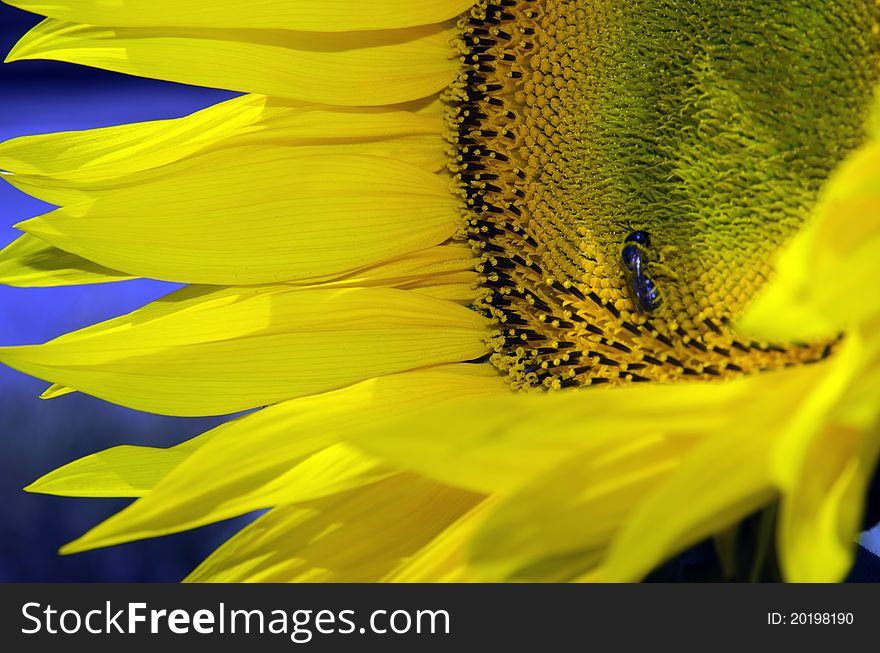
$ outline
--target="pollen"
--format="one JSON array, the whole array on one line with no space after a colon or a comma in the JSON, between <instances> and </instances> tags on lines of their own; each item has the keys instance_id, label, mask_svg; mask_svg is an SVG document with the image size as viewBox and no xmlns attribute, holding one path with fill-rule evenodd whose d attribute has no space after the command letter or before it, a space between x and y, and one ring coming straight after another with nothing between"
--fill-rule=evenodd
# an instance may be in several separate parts
<instances>
[{"instance_id":1,"label":"pollen","mask_svg":"<svg viewBox=\"0 0 880 653\"><path fill-rule=\"evenodd\" d=\"M732 325L773 272L775 255L809 218L822 185L837 164L864 141L873 88L880 76L880 9L874 0L773 3L764 0L680 2L662 1L502 0L478 3L460 23L461 74L450 93L449 134L452 169L465 202L463 229L476 255L481 291L479 307L496 320L490 360L516 388L553 388L649 381L707 380L819 361L832 354L839 340L807 343L760 342L737 334ZM650 246L639 246L640 287L620 260L626 238L638 230L650 234ZM638 290L649 288L659 296L647 312L637 301Z\"/></svg>"}]
</instances>

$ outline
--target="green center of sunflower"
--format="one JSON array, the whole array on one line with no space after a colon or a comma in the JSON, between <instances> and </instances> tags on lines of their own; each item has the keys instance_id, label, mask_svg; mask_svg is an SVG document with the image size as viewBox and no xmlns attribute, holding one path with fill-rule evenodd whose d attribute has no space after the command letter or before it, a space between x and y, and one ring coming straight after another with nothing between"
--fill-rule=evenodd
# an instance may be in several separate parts
<instances>
[{"instance_id":1,"label":"green center of sunflower","mask_svg":"<svg viewBox=\"0 0 880 653\"><path fill-rule=\"evenodd\" d=\"M832 352L834 342L775 345L739 337L729 326L772 272L775 253L807 220L822 185L836 165L864 139L863 126L880 72L880 8L875 0L793 0L779 3L762 0L628 0L501 0L481 3L460 23L464 68L454 91L450 127L457 154L454 168L467 202L467 236L477 254L483 289L481 307L497 319L492 361L516 387L566 387L608 382L712 378L821 360Z\"/></svg>"}]
</instances>

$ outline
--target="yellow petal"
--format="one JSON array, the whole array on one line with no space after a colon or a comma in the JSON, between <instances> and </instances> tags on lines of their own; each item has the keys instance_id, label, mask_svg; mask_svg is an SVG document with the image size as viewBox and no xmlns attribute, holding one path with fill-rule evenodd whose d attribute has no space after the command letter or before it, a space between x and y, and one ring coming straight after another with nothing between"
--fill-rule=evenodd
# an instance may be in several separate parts
<instances>
[{"instance_id":1,"label":"yellow petal","mask_svg":"<svg viewBox=\"0 0 880 653\"><path fill-rule=\"evenodd\" d=\"M0 252L0 284L22 287L41 287L104 283L132 279L131 275L110 269L71 253L58 249L35 236L24 234L14 241Z\"/></svg>"},{"instance_id":2,"label":"yellow petal","mask_svg":"<svg viewBox=\"0 0 880 653\"><path fill-rule=\"evenodd\" d=\"M57 18L101 25L154 27L167 26L280 29L329 32L399 28L440 22L454 17L472 6L475 0L371 0L367 2L355 0L225 0L221 3L206 4L198 0L117 0L111 3L99 0L70 0L50 2L43 0L8 0L7 4L32 12Z\"/></svg>"},{"instance_id":3,"label":"yellow petal","mask_svg":"<svg viewBox=\"0 0 880 653\"><path fill-rule=\"evenodd\" d=\"M21 371L129 407L153 412L186 416L229 413L344 386L370 377L431 365L474 359L485 354L486 320L469 309L412 292L388 288L302 289L281 286L216 290L184 289L127 316L69 334L44 345L0 348L0 360Z\"/></svg>"},{"instance_id":4,"label":"yellow petal","mask_svg":"<svg viewBox=\"0 0 880 653\"><path fill-rule=\"evenodd\" d=\"M5 60L50 59L97 67L127 74L210 87L270 95L318 103L351 106L377 106L420 99L441 91L455 79L459 65L448 45L455 32L444 25L393 31L352 32L339 34L264 30L174 28L100 27L47 19L25 34Z\"/></svg>"},{"instance_id":5,"label":"yellow petal","mask_svg":"<svg viewBox=\"0 0 880 653\"><path fill-rule=\"evenodd\" d=\"M449 283L424 285L414 289L414 291L435 298L457 303L466 306L473 304L477 295L475 289L477 285L478 279L468 273L468 280L460 283Z\"/></svg>"},{"instance_id":6,"label":"yellow petal","mask_svg":"<svg viewBox=\"0 0 880 653\"><path fill-rule=\"evenodd\" d=\"M880 446L880 426L866 432L838 425L828 425L812 438L802 464L796 486L785 498L779 526L779 542L782 553L781 563L786 580L797 582L838 582L844 578L852 566L855 548L861 528L864 496L876 468Z\"/></svg>"},{"instance_id":7,"label":"yellow petal","mask_svg":"<svg viewBox=\"0 0 880 653\"><path fill-rule=\"evenodd\" d=\"M90 130L20 137L0 144L0 168L6 181L41 200L58 205L66 205L90 199L97 193L130 186L179 173L182 168L201 164L195 155L223 148L259 145L302 149L303 154L315 153L317 146L334 145L332 152L393 157L428 170L440 169L445 162L442 135L443 123L441 114L431 108L404 107L411 110L367 108L319 107L285 99L248 95L230 100L178 119L138 123Z\"/></svg>"},{"instance_id":8,"label":"yellow petal","mask_svg":"<svg viewBox=\"0 0 880 653\"><path fill-rule=\"evenodd\" d=\"M24 489L29 492L76 497L139 497L145 495L169 473L212 437L216 431L210 431L197 437L170 448L159 448L123 445L95 453L72 462L45 475Z\"/></svg>"},{"instance_id":9,"label":"yellow petal","mask_svg":"<svg viewBox=\"0 0 880 653\"><path fill-rule=\"evenodd\" d=\"M439 284L470 282L476 281L475 261L471 248L465 243L457 241L449 241L445 244L408 253L353 272L342 276L322 279L316 284L326 288L382 285L400 288L416 289Z\"/></svg>"},{"instance_id":10,"label":"yellow petal","mask_svg":"<svg viewBox=\"0 0 880 653\"><path fill-rule=\"evenodd\" d=\"M77 203L106 191L144 183L193 164L192 155L220 148L283 142L288 147L300 146L335 145L334 152L344 150L378 154L391 154L420 167L432 170L444 156L440 145L442 121L433 108L414 110L323 108L265 96L242 96L178 119L131 124L83 131L20 137L0 144L0 168L8 172L2 177L33 196L55 204ZM26 234L0 254L0 283L19 286L46 286L113 281L131 276L102 267Z\"/></svg>"},{"instance_id":11,"label":"yellow petal","mask_svg":"<svg viewBox=\"0 0 880 653\"><path fill-rule=\"evenodd\" d=\"M485 518L497 504L498 496L491 496L484 499L443 531L439 536L415 554L405 560L382 579L382 582L475 582L481 580L474 570L468 566L468 551L473 535Z\"/></svg>"},{"instance_id":12,"label":"yellow petal","mask_svg":"<svg viewBox=\"0 0 880 653\"><path fill-rule=\"evenodd\" d=\"M300 503L320 498L372 483L393 475L394 471L375 458L345 443L339 443L331 446L310 456L287 472L270 481L260 488L259 492L263 505L275 506L293 502Z\"/></svg>"},{"instance_id":13,"label":"yellow petal","mask_svg":"<svg viewBox=\"0 0 880 653\"><path fill-rule=\"evenodd\" d=\"M499 377L485 366L462 364L432 368L372 379L341 390L282 403L221 425L203 436L211 440L163 478L146 496L92 530L65 550L80 550L189 529L269 506L310 499L342 489L344 485L375 480L388 473L373 458L335 445L363 431L380 432L401 416L408 416L411 423L425 408L438 403L506 391ZM87 461L74 463L51 474L52 487L75 484L81 493L91 488L89 474L94 467ZM104 467L94 477L95 488L105 489L105 478L118 471Z\"/></svg>"},{"instance_id":14,"label":"yellow petal","mask_svg":"<svg viewBox=\"0 0 880 653\"><path fill-rule=\"evenodd\" d=\"M408 475L399 475L361 489L336 495L301 506L276 509L261 517L219 548L187 578L187 582L375 582L419 551L477 503L480 497Z\"/></svg>"},{"instance_id":15,"label":"yellow petal","mask_svg":"<svg viewBox=\"0 0 880 653\"><path fill-rule=\"evenodd\" d=\"M393 159L361 155L312 154L292 154L288 148L264 146L220 151L201 157L198 166L112 193L98 195L94 200L65 207L17 226L58 247L108 267L140 276L190 283L235 284L266 283L339 274L408 252L439 244L454 234L459 225L458 200L450 191L448 179Z\"/></svg>"},{"instance_id":16,"label":"yellow petal","mask_svg":"<svg viewBox=\"0 0 880 653\"><path fill-rule=\"evenodd\" d=\"M787 579L797 582L836 582L843 578L852 564L854 549L861 527L863 504L866 489L875 471L880 447L880 411L877 357L880 341L866 343L855 334L850 334L821 381L800 406L791 428L783 435L775 457L775 471L777 482L784 493L779 530L782 568Z\"/></svg>"},{"instance_id":17,"label":"yellow petal","mask_svg":"<svg viewBox=\"0 0 880 653\"><path fill-rule=\"evenodd\" d=\"M416 428L405 424L376 433L364 433L355 442L364 449L395 464L445 483L483 493L513 492L538 474L551 468L588 447L597 439L604 443L615 437L632 437L668 432L685 436L709 432L730 418L735 402L747 392L741 384L691 384L686 386L626 386L532 394L501 394L425 410Z\"/></svg>"},{"instance_id":18,"label":"yellow petal","mask_svg":"<svg viewBox=\"0 0 880 653\"><path fill-rule=\"evenodd\" d=\"M23 136L0 143L0 169L19 175L54 178L61 180L91 182L97 185L136 172L162 166L237 136L242 137L251 130L258 129L277 112L270 109L268 100L264 96L246 95L223 102L181 118L134 123L95 129ZM296 112L297 103L291 103L290 112Z\"/></svg>"},{"instance_id":19,"label":"yellow petal","mask_svg":"<svg viewBox=\"0 0 880 653\"><path fill-rule=\"evenodd\" d=\"M818 381L827 373L827 365L816 365L740 379L736 383L747 392L728 407L726 425L706 429L706 440L694 449L659 487L634 509L615 538L607 557L598 572L590 577L594 580L627 581L637 580L668 558L692 544L729 526L770 501L777 491L773 457L786 429L792 428L791 415L803 397L812 394Z\"/></svg>"},{"instance_id":20,"label":"yellow petal","mask_svg":"<svg viewBox=\"0 0 880 653\"><path fill-rule=\"evenodd\" d=\"M392 472L375 459L345 445L335 445L326 450L304 457L289 470L275 479L266 487L262 488L259 496L249 495L250 503L238 496L237 507L247 507L243 512L290 503L302 503L369 484L390 476ZM150 536L148 532L133 530L136 519L131 512L124 512L100 524L82 537L62 547L61 553L68 554ZM220 511L209 516L202 516L209 521L220 520ZM133 514L143 517L148 508L142 508ZM230 506L222 506L228 511Z\"/></svg>"},{"instance_id":21,"label":"yellow petal","mask_svg":"<svg viewBox=\"0 0 880 653\"><path fill-rule=\"evenodd\" d=\"M493 580L568 580L588 570L601 560L611 539L636 506L676 467L697 441L694 437L634 436L621 434L609 441L599 436L588 444L583 452L544 473L504 501L486 518L473 539L470 561L483 576Z\"/></svg>"},{"instance_id":22,"label":"yellow petal","mask_svg":"<svg viewBox=\"0 0 880 653\"><path fill-rule=\"evenodd\" d=\"M52 384L38 396L40 397L38 398L46 400L51 399L77 392L70 388L68 388L59 384Z\"/></svg>"},{"instance_id":23,"label":"yellow petal","mask_svg":"<svg viewBox=\"0 0 880 653\"><path fill-rule=\"evenodd\" d=\"M769 471L767 448L756 438L743 438L741 433L736 438L716 436L694 451L667 482L631 514L612 546L607 560L592 579L615 582L639 580L653 568L690 545L732 524L770 501L774 495L772 476Z\"/></svg>"},{"instance_id":24,"label":"yellow petal","mask_svg":"<svg viewBox=\"0 0 880 653\"><path fill-rule=\"evenodd\" d=\"M449 241L442 245L406 254L387 261L338 277L308 283L307 286L338 287L385 286L406 289L436 298L455 302L467 306L473 305L477 298L479 281L474 265L473 253L468 245L455 241Z\"/></svg>"}]
</instances>

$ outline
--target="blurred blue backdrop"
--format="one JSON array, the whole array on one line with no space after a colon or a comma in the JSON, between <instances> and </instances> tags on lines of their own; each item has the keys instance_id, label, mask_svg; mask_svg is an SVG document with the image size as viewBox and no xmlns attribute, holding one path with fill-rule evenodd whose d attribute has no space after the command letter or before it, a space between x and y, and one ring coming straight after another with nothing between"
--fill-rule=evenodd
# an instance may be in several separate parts
<instances>
[{"instance_id":1,"label":"blurred blue backdrop","mask_svg":"<svg viewBox=\"0 0 880 653\"><path fill-rule=\"evenodd\" d=\"M84 455L119 444L169 446L211 428L224 418L183 419L163 417L126 410L77 393L47 401L37 399L46 384L0 366L0 433L3 439L0 460L0 581L177 581L249 518L230 521L187 533L70 556L59 556L56 550L125 505L125 500L73 499L26 494L20 489L48 471ZM58 63L28 61L0 66L0 140L27 134L89 128L152 119L178 117L234 95L227 92L140 79ZM147 280L73 288L24 290L0 286L0 344L40 343L60 334L129 311L172 290L176 286ZM19 235L11 225L52 208L0 182L0 247ZM20 35L40 19L0 3L0 51L5 55ZM878 580L876 559L862 549L856 578ZM865 545L880 552L880 530L876 529Z\"/></svg>"}]
</instances>

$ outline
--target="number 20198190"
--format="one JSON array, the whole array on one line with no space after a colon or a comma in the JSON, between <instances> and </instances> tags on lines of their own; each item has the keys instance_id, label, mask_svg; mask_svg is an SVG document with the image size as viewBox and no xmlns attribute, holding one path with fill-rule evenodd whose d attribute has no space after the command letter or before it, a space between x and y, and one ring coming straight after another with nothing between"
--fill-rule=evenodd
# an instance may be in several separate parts
<instances>
[{"instance_id":1,"label":"number 20198190","mask_svg":"<svg viewBox=\"0 0 880 653\"><path fill-rule=\"evenodd\" d=\"M854 620L853 613L845 612L832 613L830 612L794 612L787 614L776 612L769 612L767 615L767 623L771 625L851 625Z\"/></svg>"}]
</instances>

